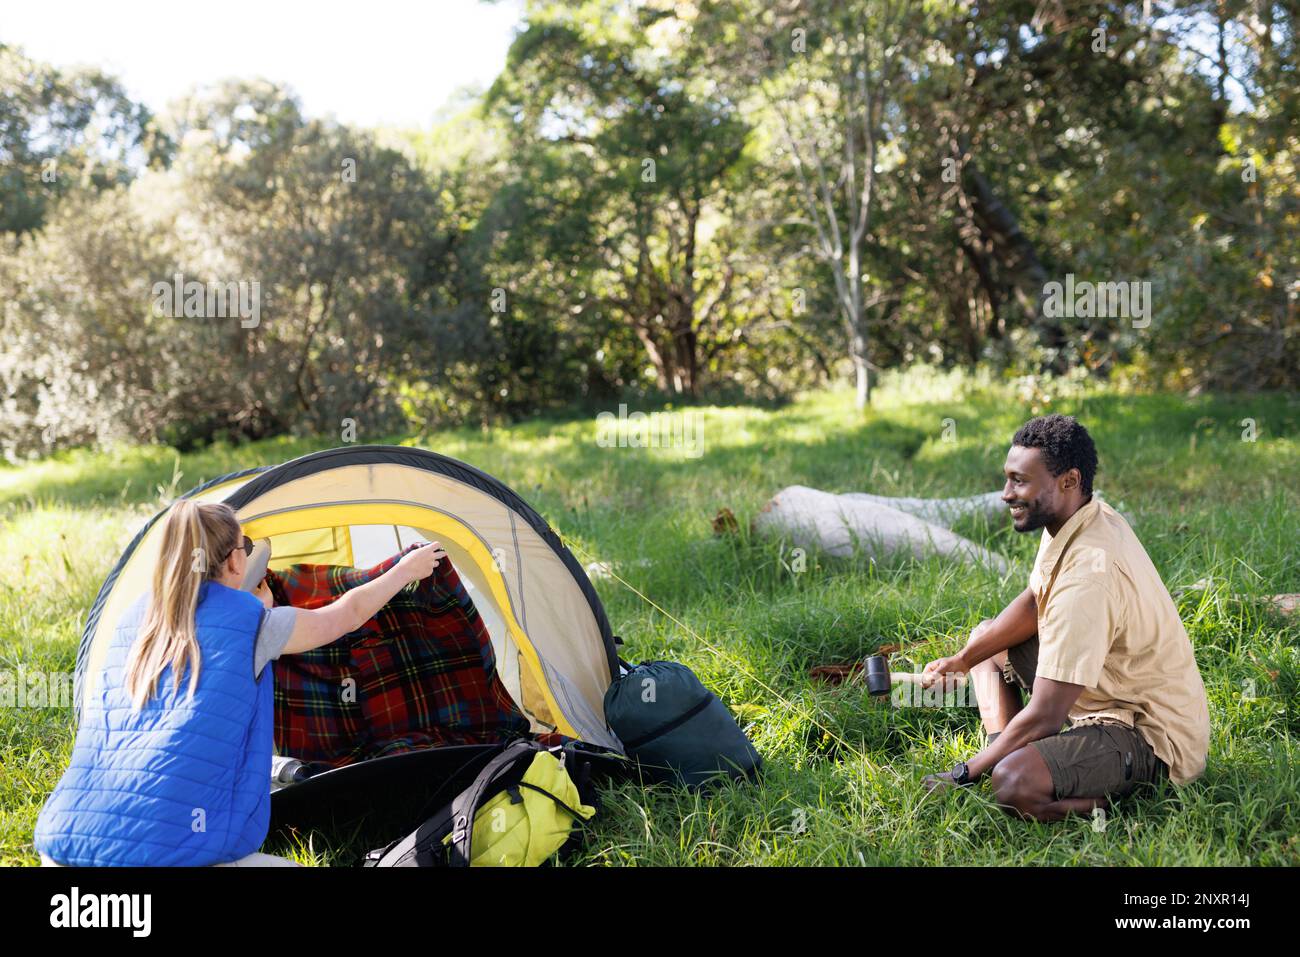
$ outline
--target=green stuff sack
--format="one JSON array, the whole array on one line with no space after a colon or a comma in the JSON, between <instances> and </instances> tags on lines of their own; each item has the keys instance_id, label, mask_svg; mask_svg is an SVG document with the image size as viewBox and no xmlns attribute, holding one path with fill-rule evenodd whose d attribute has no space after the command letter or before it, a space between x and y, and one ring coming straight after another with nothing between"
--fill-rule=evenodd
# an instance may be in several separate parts
<instances>
[{"instance_id":1,"label":"green stuff sack","mask_svg":"<svg viewBox=\"0 0 1300 957\"><path fill-rule=\"evenodd\" d=\"M606 692L604 703L607 725L650 778L697 788L722 776L733 778L757 778L763 760L721 701L706 688L689 668L675 662L651 661L640 664L615 681Z\"/></svg>"}]
</instances>

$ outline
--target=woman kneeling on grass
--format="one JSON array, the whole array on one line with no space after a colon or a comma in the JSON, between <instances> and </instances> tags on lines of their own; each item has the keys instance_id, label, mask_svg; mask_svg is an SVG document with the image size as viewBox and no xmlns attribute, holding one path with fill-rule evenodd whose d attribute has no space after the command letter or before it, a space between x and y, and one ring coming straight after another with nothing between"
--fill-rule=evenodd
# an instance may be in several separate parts
<instances>
[{"instance_id":1,"label":"woman kneeling on grass","mask_svg":"<svg viewBox=\"0 0 1300 957\"><path fill-rule=\"evenodd\" d=\"M273 739L273 674L265 666L281 653L301 653L326 644L362 626L407 584L430 575L445 553L437 543L411 551L388 572L319 609L270 608L271 595L263 582L256 595L240 589L253 548L230 506L179 500L168 512L161 531L160 559L149 592L128 608L117 625L98 682L90 681L70 765L41 811L33 841L45 865L104 866L178 866L295 864L288 859L257 853L269 830ZM182 694L180 681L188 671L188 691Z\"/></svg>"}]
</instances>

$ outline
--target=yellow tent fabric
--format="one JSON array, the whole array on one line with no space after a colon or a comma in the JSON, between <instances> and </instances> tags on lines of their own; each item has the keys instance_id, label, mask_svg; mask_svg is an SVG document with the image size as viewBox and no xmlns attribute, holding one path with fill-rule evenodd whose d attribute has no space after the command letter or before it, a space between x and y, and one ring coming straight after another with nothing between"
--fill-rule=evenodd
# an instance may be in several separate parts
<instances>
[{"instance_id":1,"label":"yellow tent fabric","mask_svg":"<svg viewBox=\"0 0 1300 957\"><path fill-rule=\"evenodd\" d=\"M504 685L538 733L553 731L618 750L619 745L603 721L603 696L618 669L614 641L599 601L580 566L541 517L496 479L467 465L422 449L383 445L323 450L275 467L253 469L216 479L186 495L198 501L224 501L232 505L249 537L270 542L272 569L303 562L364 567L382 560L416 538L442 542L487 625ZM88 617L77 664L77 708L94 689L114 627L129 604L146 591L159 553L159 520L164 510L142 528L108 577Z\"/></svg>"}]
</instances>

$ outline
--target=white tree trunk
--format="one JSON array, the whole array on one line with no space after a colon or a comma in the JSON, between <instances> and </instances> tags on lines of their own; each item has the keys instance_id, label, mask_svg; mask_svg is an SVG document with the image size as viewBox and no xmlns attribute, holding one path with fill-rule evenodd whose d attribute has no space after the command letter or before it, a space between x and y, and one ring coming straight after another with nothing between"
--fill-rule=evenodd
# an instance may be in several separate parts
<instances>
[{"instance_id":1,"label":"white tree trunk","mask_svg":"<svg viewBox=\"0 0 1300 957\"><path fill-rule=\"evenodd\" d=\"M928 522L950 528L954 522L968 515L981 514L991 523L1000 519L1005 521L1007 514L1007 505L1002 501L1000 491L965 497L932 499L926 498L906 498L881 496L864 493L844 493L841 498L873 503L897 509Z\"/></svg>"},{"instance_id":2,"label":"white tree trunk","mask_svg":"<svg viewBox=\"0 0 1300 957\"><path fill-rule=\"evenodd\" d=\"M854 360L856 380L855 407L860 410L868 406L870 399L869 367L865 356L855 356Z\"/></svg>"},{"instance_id":3,"label":"white tree trunk","mask_svg":"<svg viewBox=\"0 0 1300 957\"><path fill-rule=\"evenodd\" d=\"M1003 574L1010 568L1006 559L947 529L867 496L859 495L837 495L802 486L790 486L777 493L754 520L757 534L782 536L799 547L820 549L835 557L849 557L858 552L880 558L902 553L921 559L934 555L948 556L970 564L983 564ZM976 496L976 506L983 509L985 496Z\"/></svg>"}]
</instances>

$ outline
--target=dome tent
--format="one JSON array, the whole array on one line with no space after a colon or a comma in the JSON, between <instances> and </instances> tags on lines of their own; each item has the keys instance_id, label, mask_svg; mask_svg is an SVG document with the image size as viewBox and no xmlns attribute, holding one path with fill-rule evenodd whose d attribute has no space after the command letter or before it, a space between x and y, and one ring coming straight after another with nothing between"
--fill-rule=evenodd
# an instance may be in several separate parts
<instances>
[{"instance_id":1,"label":"dome tent","mask_svg":"<svg viewBox=\"0 0 1300 957\"><path fill-rule=\"evenodd\" d=\"M231 505L250 539L270 545L269 567L274 570L301 563L365 567L379 563L416 539L437 540L443 545L490 633L501 680L536 732L555 731L600 747L623 750L604 724L603 695L620 670L615 644L605 612L582 568L545 521L502 482L465 463L424 449L390 446L356 446L321 451L275 466L253 468L211 480L182 497ZM87 619L76 664L75 703L78 716L121 612L148 589L160 542L159 521L166 508L153 517L133 539L104 582ZM410 764L410 755L393 755L326 772L318 777L361 782L374 777L363 765ZM296 791L326 793L323 783L314 778L276 793ZM471 748L438 749L465 753Z\"/></svg>"}]
</instances>

